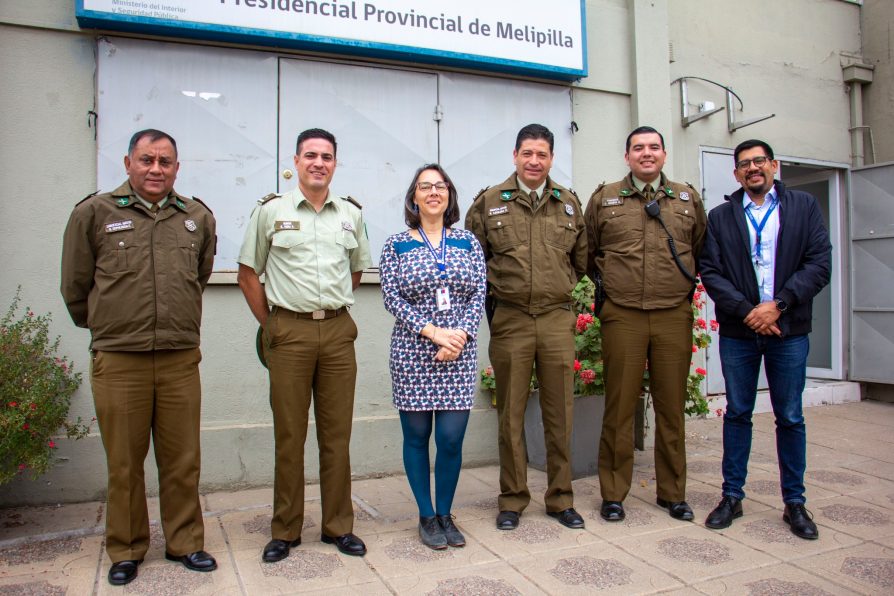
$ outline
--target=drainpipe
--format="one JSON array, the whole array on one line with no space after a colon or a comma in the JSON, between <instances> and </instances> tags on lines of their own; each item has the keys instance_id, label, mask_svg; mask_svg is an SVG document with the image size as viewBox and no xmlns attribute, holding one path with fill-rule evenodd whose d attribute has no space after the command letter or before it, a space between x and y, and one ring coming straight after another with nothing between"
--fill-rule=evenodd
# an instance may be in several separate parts
<instances>
[{"instance_id":1,"label":"drainpipe","mask_svg":"<svg viewBox=\"0 0 894 596\"><path fill-rule=\"evenodd\" d=\"M850 126L852 163L853 167L860 167L865 164L864 147L864 129L868 128L863 122L862 85L872 83L874 66L867 64L857 63L842 67L844 82L850 84ZM876 156L873 154L873 161Z\"/></svg>"}]
</instances>

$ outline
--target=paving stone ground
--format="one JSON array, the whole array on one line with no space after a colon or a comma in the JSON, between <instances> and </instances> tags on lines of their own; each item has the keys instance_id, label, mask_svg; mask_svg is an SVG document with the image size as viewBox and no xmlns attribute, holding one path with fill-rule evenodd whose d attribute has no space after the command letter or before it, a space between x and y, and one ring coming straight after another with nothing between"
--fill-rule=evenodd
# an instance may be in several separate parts
<instances>
[{"instance_id":1,"label":"paving stone ground","mask_svg":"<svg viewBox=\"0 0 894 596\"><path fill-rule=\"evenodd\" d=\"M280 594L520 594L700 594L791 595L894 594L894 405L867 401L806 409L808 436L807 499L820 530L820 540L806 541L794 537L782 520L772 414L757 415L744 516L724 531L707 530L702 521L720 497L721 420L691 420L687 427L689 470L688 493L696 514L695 522L677 522L655 505L655 483L652 453L638 453L626 522L610 524L600 519L598 477L575 480L576 507L586 520L586 530L569 530L545 515L543 505L544 473L528 470L533 499L516 532L496 531L498 467L464 468L454 508L456 522L467 538L466 547L434 552L419 544L416 528L416 509L403 476L354 481L353 488L356 515L355 532L367 542L369 553L365 558L347 557L319 541L320 507L317 487L309 487L302 542L288 559L274 565L260 562L260 551L268 539L272 490L260 489L202 495L206 526L206 549L217 557L219 570L204 575L165 560L156 499L152 499L152 546L136 580L122 589L106 584L109 563L103 544L104 504L93 503L0 510L0 595L170 594L257 595Z\"/></svg>"}]
</instances>

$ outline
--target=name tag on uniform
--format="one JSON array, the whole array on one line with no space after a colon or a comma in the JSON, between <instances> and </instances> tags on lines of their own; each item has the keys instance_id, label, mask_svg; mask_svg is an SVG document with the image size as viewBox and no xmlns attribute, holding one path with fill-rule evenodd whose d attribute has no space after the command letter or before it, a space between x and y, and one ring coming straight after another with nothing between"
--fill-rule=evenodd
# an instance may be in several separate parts
<instances>
[{"instance_id":1,"label":"name tag on uniform","mask_svg":"<svg viewBox=\"0 0 894 596\"><path fill-rule=\"evenodd\" d=\"M445 311L450 309L450 300L449 289L445 286L441 286L436 291L436 300L438 311Z\"/></svg>"},{"instance_id":2,"label":"name tag on uniform","mask_svg":"<svg viewBox=\"0 0 894 596\"><path fill-rule=\"evenodd\" d=\"M354 227L352 223L348 221L343 221L341 225L342 229L345 231L349 232L353 232L355 231Z\"/></svg>"},{"instance_id":3,"label":"name tag on uniform","mask_svg":"<svg viewBox=\"0 0 894 596\"><path fill-rule=\"evenodd\" d=\"M121 231L134 229L133 220L124 220L105 224L105 229L106 233L112 233Z\"/></svg>"},{"instance_id":4,"label":"name tag on uniform","mask_svg":"<svg viewBox=\"0 0 894 596\"><path fill-rule=\"evenodd\" d=\"M604 207L619 206L623 204L623 199L619 197L609 197L603 199L602 206Z\"/></svg>"},{"instance_id":5,"label":"name tag on uniform","mask_svg":"<svg viewBox=\"0 0 894 596\"><path fill-rule=\"evenodd\" d=\"M490 208L488 212L488 216L492 216L504 214L508 213L509 209L506 205L498 207Z\"/></svg>"},{"instance_id":6,"label":"name tag on uniform","mask_svg":"<svg viewBox=\"0 0 894 596\"><path fill-rule=\"evenodd\" d=\"M275 221L274 226L274 231L289 230L300 230L300 221Z\"/></svg>"}]
</instances>

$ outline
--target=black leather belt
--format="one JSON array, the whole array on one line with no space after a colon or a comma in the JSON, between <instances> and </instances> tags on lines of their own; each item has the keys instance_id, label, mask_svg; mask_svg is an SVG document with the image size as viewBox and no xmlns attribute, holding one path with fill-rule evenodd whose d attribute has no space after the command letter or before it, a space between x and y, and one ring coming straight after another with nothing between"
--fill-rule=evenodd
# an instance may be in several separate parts
<instances>
[{"instance_id":1,"label":"black leather belt","mask_svg":"<svg viewBox=\"0 0 894 596\"><path fill-rule=\"evenodd\" d=\"M304 313L302 312L297 312L278 306L273 306L273 313L275 313L279 316L285 316L300 319L305 319L322 320L334 318L348 311L347 307L342 307L332 310L318 310Z\"/></svg>"}]
</instances>

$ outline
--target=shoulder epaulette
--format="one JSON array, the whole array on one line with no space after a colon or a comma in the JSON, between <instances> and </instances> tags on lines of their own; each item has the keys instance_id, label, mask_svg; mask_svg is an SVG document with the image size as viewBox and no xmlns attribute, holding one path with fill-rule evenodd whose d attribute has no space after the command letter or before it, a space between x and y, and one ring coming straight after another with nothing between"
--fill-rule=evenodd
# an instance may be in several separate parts
<instances>
[{"instance_id":1,"label":"shoulder epaulette","mask_svg":"<svg viewBox=\"0 0 894 596\"><path fill-rule=\"evenodd\" d=\"M476 200L486 192L486 191L491 187L487 186L478 191L478 193L473 197L473 202Z\"/></svg>"},{"instance_id":2,"label":"shoulder epaulette","mask_svg":"<svg viewBox=\"0 0 894 596\"><path fill-rule=\"evenodd\" d=\"M571 193L574 197L579 199L579 198L575 190L574 189L569 187L567 190Z\"/></svg>"},{"instance_id":3,"label":"shoulder epaulette","mask_svg":"<svg viewBox=\"0 0 894 596\"><path fill-rule=\"evenodd\" d=\"M202 200L195 196L190 197L196 202L203 206L207 211L213 215L213 212L208 205L203 202Z\"/></svg>"},{"instance_id":4,"label":"shoulder epaulette","mask_svg":"<svg viewBox=\"0 0 894 596\"><path fill-rule=\"evenodd\" d=\"M271 193L267 195L258 200L258 204L261 205L265 204L271 200L278 197L282 196L276 193Z\"/></svg>"},{"instance_id":5,"label":"shoulder epaulette","mask_svg":"<svg viewBox=\"0 0 894 596\"><path fill-rule=\"evenodd\" d=\"M685 184L691 188L694 191L698 192L698 191L695 186L688 182L685 182Z\"/></svg>"},{"instance_id":6,"label":"shoulder epaulette","mask_svg":"<svg viewBox=\"0 0 894 596\"><path fill-rule=\"evenodd\" d=\"M599 184L597 188L593 191L593 194L595 194L601 191L604 187L606 183L604 180L603 182Z\"/></svg>"},{"instance_id":7,"label":"shoulder epaulette","mask_svg":"<svg viewBox=\"0 0 894 596\"><path fill-rule=\"evenodd\" d=\"M90 194L85 197L76 203L76 205L78 205L98 194L99 194L100 190L97 190Z\"/></svg>"},{"instance_id":8,"label":"shoulder epaulette","mask_svg":"<svg viewBox=\"0 0 894 596\"><path fill-rule=\"evenodd\" d=\"M363 210L362 209L362 206L357 200L350 196L344 196L339 198L341 198L341 199L349 202L359 209Z\"/></svg>"}]
</instances>

